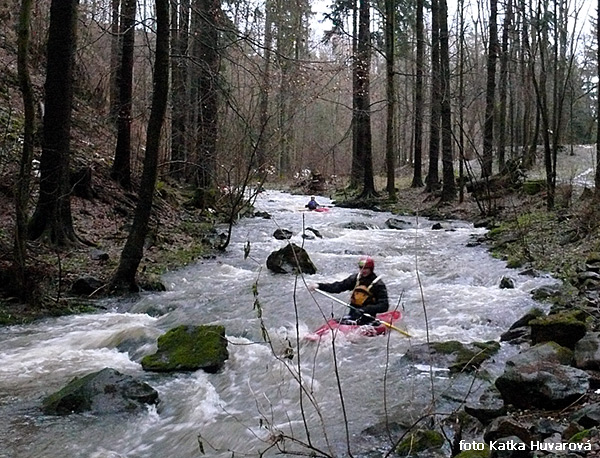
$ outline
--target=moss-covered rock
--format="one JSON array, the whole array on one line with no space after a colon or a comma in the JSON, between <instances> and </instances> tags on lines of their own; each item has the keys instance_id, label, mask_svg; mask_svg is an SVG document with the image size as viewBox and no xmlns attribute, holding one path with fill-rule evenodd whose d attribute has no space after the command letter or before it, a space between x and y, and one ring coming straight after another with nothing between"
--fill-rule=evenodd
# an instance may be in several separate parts
<instances>
[{"instance_id":1,"label":"moss-covered rock","mask_svg":"<svg viewBox=\"0 0 600 458\"><path fill-rule=\"evenodd\" d=\"M487 444L483 444L483 450L467 450L460 452L457 456L456 454L455 458L488 458L491 456L491 452Z\"/></svg>"},{"instance_id":2,"label":"moss-covered rock","mask_svg":"<svg viewBox=\"0 0 600 458\"><path fill-rule=\"evenodd\" d=\"M427 450L442 448L444 442L444 438L439 432L431 430L417 430L417 431L409 433L396 449L396 453L402 456L406 456Z\"/></svg>"},{"instance_id":3,"label":"moss-covered rock","mask_svg":"<svg viewBox=\"0 0 600 458\"><path fill-rule=\"evenodd\" d=\"M523 350L519 353L511 357L507 362L508 365L513 366L535 364L541 361L548 363L567 365L571 365L573 361L573 351L554 342L547 342L535 345Z\"/></svg>"},{"instance_id":4,"label":"moss-covered rock","mask_svg":"<svg viewBox=\"0 0 600 458\"><path fill-rule=\"evenodd\" d=\"M467 344L452 340L452 341L437 342L413 345L400 360L406 363L430 364L439 367L445 367L449 368L451 372L455 373L472 371L480 367L482 363L496 353L500 349L500 344L494 341L484 342L476 342Z\"/></svg>"},{"instance_id":5,"label":"moss-covered rock","mask_svg":"<svg viewBox=\"0 0 600 458\"><path fill-rule=\"evenodd\" d=\"M470 371L476 369L486 360L498 352L500 348L500 344L494 341L482 342L475 342L469 345L466 345L456 341L447 341L449 342L434 343L433 346L439 353L452 354L455 356L455 361L449 366L450 372L457 372Z\"/></svg>"},{"instance_id":6,"label":"moss-covered rock","mask_svg":"<svg viewBox=\"0 0 600 458\"><path fill-rule=\"evenodd\" d=\"M466 345L458 341L452 340L453 341L434 342L430 345L436 352L447 355L464 351Z\"/></svg>"},{"instance_id":7,"label":"moss-covered rock","mask_svg":"<svg viewBox=\"0 0 600 458\"><path fill-rule=\"evenodd\" d=\"M200 369L213 373L221 369L228 358L227 343L225 336L225 327L217 325L191 326L182 325L169 331L158 338L158 349L155 354L145 356L141 363L144 370L159 372L184 371L194 371Z\"/></svg>"},{"instance_id":8,"label":"moss-covered rock","mask_svg":"<svg viewBox=\"0 0 600 458\"><path fill-rule=\"evenodd\" d=\"M575 309L561 312L537 318L530 322L532 343L535 345L540 343L553 341L567 348L574 349L576 343L585 335L587 328L585 321L587 316L584 312Z\"/></svg>"}]
</instances>

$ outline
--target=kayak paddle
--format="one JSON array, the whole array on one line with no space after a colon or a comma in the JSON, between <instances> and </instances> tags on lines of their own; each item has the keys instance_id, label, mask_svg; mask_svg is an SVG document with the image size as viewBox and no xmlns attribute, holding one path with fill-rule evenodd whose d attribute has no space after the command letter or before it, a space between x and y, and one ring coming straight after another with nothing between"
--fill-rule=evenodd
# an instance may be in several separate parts
<instances>
[{"instance_id":1,"label":"kayak paddle","mask_svg":"<svg viewBox=\"0 0 600 458\"><path fill-rule=\"evenodd\" d=\"M358 309L334 296L319 289L315 289L315 291L337 302L342 304L351 309L356 310L361 313L365 316L378 321L387 327L401 333L407 337L412 337L407 332L402 330L399 328L394 326L390 323L379 319L367 313L362 312Z\"/></svg>"}]
</instances>

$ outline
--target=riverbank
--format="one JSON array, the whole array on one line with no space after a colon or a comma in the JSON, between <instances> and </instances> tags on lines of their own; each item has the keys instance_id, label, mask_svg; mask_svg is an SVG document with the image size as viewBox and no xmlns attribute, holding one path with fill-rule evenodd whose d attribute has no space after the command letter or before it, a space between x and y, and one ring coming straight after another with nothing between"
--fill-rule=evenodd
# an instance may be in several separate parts
<instances>
[{"instance_id":1,"label":"riverbank","mask_svg":"<svg viewBox=\"0 0 600 458\"><path fill-rule=\"evenodd\" d=\"M556 306L565 308L584 307L590 311L598 308L600 295L600 276L596 265L600 257L600 205L584 182L578 182L574 176L557 184L554 210L549 212L544 188L532 191L525 186L519 186L513 189L495 193L492 199L477 202L472 193L464 191L464 201L441 205L438 200L420 189L410 188L407 176L405 185L398 194L398 202L391 204L382 203L382 207L395 213L406 214L419 214L434 220L461 219L489 229L484 242L488 245L493 256L506 261L508 267L524 271L529 269L548 273L564 283L560 293L548 299ZM574 174L577 169L589 171L586 160L576 167L573 156L567 156L569 162L565 166ZM592 329L597 329L600 321L600 314L593 313ZM533 183L539 179L540 169L528 173ZM586 147L577 151L581 158L587 158ZM482 210L494 210L485 215Z\"/></svg>"},{"instance_id":2,"label":"riverbank","mask_svg":"<svg viewBox=\"0 0 600 458\"><path fill-rule=\"evenodd\" d=\"M0 257L0 292L0 324L8 325L30 322L41 318L93 311L95 307L95 299L106 295L103 286L107 284L118 265L120 254L128 235L136 204L135 195L122 189L110 177L110 171L105 161L93 161L85 165L93 171L89 197L72 196L71 201L74 229L81 242L58 250L40 241L28 242L28 271L33 303L25 304L17 298L18 293L8 289L14 228L14 203L11 184L0 186L0 252L5 254ZM175 183L160 183L157 188L152 217L138 276L141 287L145 289L160 289L160 277L165 273L185 266L207 256L213 256L217 236L214 229L218 218L214 214L200 211L189 204L193 197L193 191Z\"/></svg>"}]
</instances>

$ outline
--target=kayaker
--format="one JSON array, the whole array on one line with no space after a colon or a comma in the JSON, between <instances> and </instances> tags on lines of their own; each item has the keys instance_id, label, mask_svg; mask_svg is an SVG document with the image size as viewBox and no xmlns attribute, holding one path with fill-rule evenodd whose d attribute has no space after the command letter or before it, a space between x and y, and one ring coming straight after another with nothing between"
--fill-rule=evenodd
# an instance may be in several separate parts
<instances>
[{"instance_id":1,"label":"kayaker","mask_svg":"<svg viewBox=\"0 0 600 458\"><path fill-rule=\"evenodd\" d=\"M311 196L310 201L304 206L310 210L315 210L320 206L317 202L314 196Z\"/></svg>"},{"instance_id":2,"label":"kayaker","mask_svg":"<svg viewBox=\"0 0 600 458\"><path fill-rule=\"evenodd\" d=\"M308 286L312 290L318 289L330 293L339 293L345 291L352 291L350 302L351 307L349 307L350 313L342 318L341 322L354 322L359 325L372 324L374 320L372 317L389 309L389 303L387 289L383 281L374 273L374 260L370 257L361 257L358 263L359 272L351 275L341 281L330 283L319 283ZM368 313L371 317L363 315Z\"/></svg>"}]
</instances>

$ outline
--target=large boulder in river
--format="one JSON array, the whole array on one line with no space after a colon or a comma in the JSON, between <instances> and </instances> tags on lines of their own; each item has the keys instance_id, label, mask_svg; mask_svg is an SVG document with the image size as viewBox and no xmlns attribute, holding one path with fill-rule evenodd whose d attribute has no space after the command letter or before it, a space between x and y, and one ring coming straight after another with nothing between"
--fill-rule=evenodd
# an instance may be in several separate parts
<instances>
[{"instance_id":1,"label":"large boulder in river","mask_svg":"<svg viewBox=\"0 0 600 458\"><path fill-rule=\"evenodd\" d=\"M539 308L535 307L530 309L527 313L511 325L510 330L516 329L522 327L529 326L530 322L538 318L545 316L544 311Z\"/></svg>"},{"instance_id":2,"label":"large boulder in river","mask_svg":"<svg viewBox=\"0 0 600 458\"><path fill-rule=\"evenodd\" d=\"M587 330L585 322L587 316L582 310L569 310L537 318L529 322L531 329L531 334L532 344L535 345L540 343L553 341L562 346L567 348L574 349L576 344L585 334Z\"/></svg>"},{"instance_id":3,"label":"large boulder in river","mask_svg":"<svg viewBox=\"0 0 600 458\"><path fill-rule=\"evenodd\" d=\"M158 393L152 387L145 383L137 380L131 376L123 374L111 368L106 368L98 372L92 373L80 378L73 379L69 384L59 391L45 398L43 402L43 412L47 415L67 415L73 413L91 412L96 413L111 413L132 412L143 408L148 404L156 404L158 400Z\"/></svg>"},{"instance_id":4,"label":"large boulder in river","mask_svg":"<svg viewBox=\"0 0 600 458\"><path fill-rule=\"evenodd\" d=\"M214 373L221 369L228 358L227 342L224 326L216 325L190 326L183 325L172 329L158 338L158 348L155 354L145 356L141 362L143 368L148 371L160 372L191 371L202 369L210 373Z\"/></svg>"},{"instance_id":5,"label":"large boulder in river","mask_svg":"<svg viewBox=\"0 0 600 458\"><path fill-rule=\"evenodd\" d=\"M452 373L467 372L472 371L476 369L486 360L499 351L500 344L494 341L484 342L476 342L469 344L462 343L457 341L447 341L443 342L436 342L413 345L400 360L406 362L422 364L430 364L439 367L447 367Z\"/></svg>"},{"instance_id":6,"label":"large boulder in river","mask_svg":"<svg viewBox=\"0 0 600 458\"><path fill-rule=\"evenodd\" d=\"M532 347L513 357L507 361L504 373L494 382L506 404L511 404L519 408L559 409L569 405L584 396L589 388L589 375L582 370L569 366L573 359L573 352L552 342Z\"/></svg>"},{"instance_id":7,"label":"large boulder in river","mask_svg":"<svg viewBox=\"0 0 600 458\"><path fill-rule=\"evenodd\" d=\"M273 234L273 237L278 240L288 240L293 236L293 232L289 230L280 228L277 228Z\"/></svg>"},{"instance_id":8,"label":"large boulder in river","mask_svg":"<svg viewBox=\"0 0 600 458\"><path fill-rule=\"evenodd\" d=\"M388 228L397 230L401 230L410 229L411 227L411 223L397 218L389 218L385 223Z\"/></svg>"},{"instance_id":9,"label":"large boulder in river","mask_svg":"<svg viewBox=\"0 0 600 458\"><path fill-rule=\"evenodd\" d=\"M531 341L531 330L529 323L537 318L545 316L545 312L539 308L533 308L527 312L524 316L517 320L506 332L501 335L501 341L509 342L512 344L519 344Z\"/></svg>"},{"instance_id":10,"label":"large boulder in river","mask_svg":"<svg viewBox=\"0 0 600 458\"><path fill-rule=\"evenodd\" d=\"M293 243L290 243L281 249L273 252L267 257L266 264L268 269L275 273L298 273L315 274L317 270L305 249L298 246Z\"/></svg>"}]
</instances>

